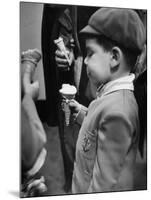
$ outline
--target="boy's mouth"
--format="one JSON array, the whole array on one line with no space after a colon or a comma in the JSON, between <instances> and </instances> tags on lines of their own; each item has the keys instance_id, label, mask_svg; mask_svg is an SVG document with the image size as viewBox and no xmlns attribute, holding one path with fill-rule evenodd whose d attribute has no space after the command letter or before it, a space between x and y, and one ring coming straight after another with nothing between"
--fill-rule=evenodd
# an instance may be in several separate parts
<instances>
[{"instance_id":1,"label":"boy's mouth","mask_svg":"<svg viewBox=\"0 0 151 200\"><path fill-rule=\"evenodd\" d=\"M90 72L87 72L87 75L89 79L90 77Z\"/></svg>"}]
</instances>

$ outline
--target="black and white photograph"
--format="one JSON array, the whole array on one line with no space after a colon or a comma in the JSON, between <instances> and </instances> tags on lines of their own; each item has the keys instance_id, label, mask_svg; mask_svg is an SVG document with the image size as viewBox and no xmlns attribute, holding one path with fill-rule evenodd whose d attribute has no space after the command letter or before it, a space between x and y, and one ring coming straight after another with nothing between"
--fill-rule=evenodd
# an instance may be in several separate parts
<instances>
[{"instance_id":1,"label":"black and white photograph","mask_svg":"<svg viewBox=\"0 0 151 200\"><path fill-rule=\"evenodd\" d=\"M135 3L129 4L115 1L110 4L102 2L97 3L88 1L82 2L36 0L34 1L17 1L12 8L17 7L17 20L14 20L9 8L6 13L4 9L12 6L11 2L8 7L4 6L1 19L5 25L2 31L6 37L1 36L5 47L2 47L5 61L2 68L8 69L7 79L2 71L2 85L7 87L0 92L4 92L2 106L2 135L1 166L2 179L1 181L2 199L7 195L9 199L14 198L51 199L91 199L110 199L114 200L131 198L146 199L150 188L149 137L149 82L149 41L149 6ZM18 28L16 35L12 33ZM12 61L16 59L16 65ZM17 87L12 85L16 83Z\"/></svg>"},{"instance_id":2,"label":"black and white photograph","mask_svg":"<svg viewBox=\"0 0 151 200\"><path fill-rule=\"evenodd\" d=\"M54 4L44 3L20 2L20 23L21 99L21 178L20 197L38 197L56 195L81 194L124 191L147 190L147 67L147 10L131 8L103 7Z\"/></svg>"}]
</instances>

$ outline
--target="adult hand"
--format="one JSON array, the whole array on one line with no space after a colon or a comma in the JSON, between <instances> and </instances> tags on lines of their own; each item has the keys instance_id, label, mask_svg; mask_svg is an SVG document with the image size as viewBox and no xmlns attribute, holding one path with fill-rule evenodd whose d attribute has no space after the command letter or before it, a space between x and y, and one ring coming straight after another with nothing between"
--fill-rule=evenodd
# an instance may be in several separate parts
<instances>
[{"instance_id":1,"label":"adult hand","mask_svg":"<svg viewBox=\"0 0 151 200\"><path fill-rule=\"evenodd\" d=\"M67 59L64 53L65 52L63 52L58 49L57 49L55 53L55 57L56 63L59 69L64 71L68 71L70 70L70 66L71 66L74 60L74 55L73 50L67 50L67 55L69 59Z\"/></svg>"}]
</instances>

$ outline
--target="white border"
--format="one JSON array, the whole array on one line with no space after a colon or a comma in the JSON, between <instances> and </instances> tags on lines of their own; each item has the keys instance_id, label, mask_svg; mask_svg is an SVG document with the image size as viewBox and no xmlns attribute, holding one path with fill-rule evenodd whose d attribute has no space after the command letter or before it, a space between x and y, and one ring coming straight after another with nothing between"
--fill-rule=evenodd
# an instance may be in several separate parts
<instances>
[{"instance_id":1,"label":"white border","mask_svg":"<svg viewBox=\"0 0 151 200\"><path fill-rule=\"evenodd\" d=\"M1 105L0 112L0 122L1 126L0 131L0 193L0 199L17 199L19 190L19 102L19 35L19 0L9 0L1 2L0 21L1 19L0 37L1 40L0 45L0 55L2 61L0 68L0 107ZM110 200L108 199L116 200L120 199L125 200L133 198L139 200L145 199L149 199L150 190L151 186L151 182L149 177L151 177L150 149L151 143L151 139L149 134L150 130L149 119L150 121L150 104L148 104L148 172L148 191L127 192L115 193L108 193L87 195L83 195L61 196L62 200L67 199L97 199ZM52 1L44 0L39 1L39 0L33 1L31 2L51 3L49 2L57 3L72 4L70 3L81 5L95 5L115 7L128 7L133 8L148 9L148 55L151 55L150 52L150 45L151 15L150 17L151 7L148 0L136 1L128 0L124 1L116 0L84 0L75 1L71 0L56 0ZM150 97L150 72L151 64L148 56L148 102L151 102ZM54 197L46 197L43 199L60 199L60 196ZM41 198L39 198L32 198L37 200Z\"/></svg>"}]
</instances>

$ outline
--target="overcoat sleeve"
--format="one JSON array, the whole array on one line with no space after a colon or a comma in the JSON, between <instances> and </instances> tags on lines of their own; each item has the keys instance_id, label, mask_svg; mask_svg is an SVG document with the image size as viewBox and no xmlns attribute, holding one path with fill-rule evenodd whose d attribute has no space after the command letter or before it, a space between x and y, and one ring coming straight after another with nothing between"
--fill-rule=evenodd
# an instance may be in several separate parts
<instances>
[{"instance_id":1,"label":"overcoat sleeve","mask_svg":"<svg viewBox=\"0 0 151 200\"><path fill-rule=\"evenodd\" d=\"M131 123L126 116L122 113L113 112L112 115L107 115L104 119L100 121L98 131L98 143L96 160L94 166L92 178L88 191L89 192L97 192L114 191L114 187L117 183L119 179L121 170L122 170L126 156L129 150L131 142L132 132L132 128Z\"/></svg>"}]
</instances>

